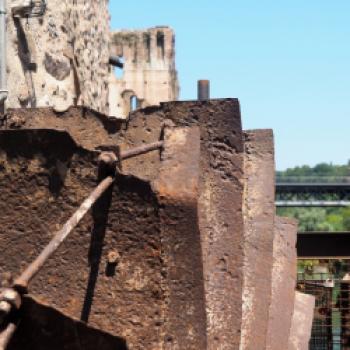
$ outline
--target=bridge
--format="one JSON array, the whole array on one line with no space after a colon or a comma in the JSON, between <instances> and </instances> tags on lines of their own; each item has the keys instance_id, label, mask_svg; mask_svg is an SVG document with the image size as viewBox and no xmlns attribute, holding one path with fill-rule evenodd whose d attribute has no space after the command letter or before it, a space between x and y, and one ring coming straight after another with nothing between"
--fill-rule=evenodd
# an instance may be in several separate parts
<instances>
[{"instance_id":1,"label":"bridge","mask_svg":"<svg viewBox=\"0 0 350 350\"><path fill-rule=\"evenodd\" d=\"M276 207L343 207L350 206L350 177L280 177L282 178L277 177L276 182Z\"/></svg>"}]
</instances>

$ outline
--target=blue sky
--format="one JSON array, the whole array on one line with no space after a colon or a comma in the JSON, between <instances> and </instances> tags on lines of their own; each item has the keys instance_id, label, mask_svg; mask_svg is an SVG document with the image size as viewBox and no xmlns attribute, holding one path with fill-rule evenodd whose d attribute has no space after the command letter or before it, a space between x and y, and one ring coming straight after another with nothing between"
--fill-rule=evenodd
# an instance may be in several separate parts
<instances>
[{"instance_id":1,"label":"blue sky","mask_svg":"<svg viewBox=\"0 0 350 350\"><path fill-rule=\"evenodd\" d=\"M239 0L186 0L169 1L151 0L122 1L110 0L113 29L126 28L138 29L161 25L170 25L176 32L177 65L181 87L181 99L194 99L196 95L196 83L198 79L211 79L211 97L238 97L241 104L243 125L245 129L260 128L274 128L275 137L277 169L281 170L297 165L314 165L320 162L331 162L335 164L345 164L350 158L350 0Z\"/></svg>"}]
</instances>

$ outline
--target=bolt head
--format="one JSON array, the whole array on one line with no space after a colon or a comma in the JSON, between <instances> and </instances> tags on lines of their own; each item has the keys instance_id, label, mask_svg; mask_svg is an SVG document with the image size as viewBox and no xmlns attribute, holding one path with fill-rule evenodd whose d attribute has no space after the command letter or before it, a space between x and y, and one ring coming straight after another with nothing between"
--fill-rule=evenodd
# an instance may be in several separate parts
<instances>
[{"instance_id":1,"label":"bolt head","mask_svg":"<svg viewBox=\"0 0 350 350\"><path fill-rule=\"evenodd\" d=\"M120 260L120 256L118 252L116 251L112 251L108 253L108 263L111 264L117 264Z\"/></svg>"}]
</instances>

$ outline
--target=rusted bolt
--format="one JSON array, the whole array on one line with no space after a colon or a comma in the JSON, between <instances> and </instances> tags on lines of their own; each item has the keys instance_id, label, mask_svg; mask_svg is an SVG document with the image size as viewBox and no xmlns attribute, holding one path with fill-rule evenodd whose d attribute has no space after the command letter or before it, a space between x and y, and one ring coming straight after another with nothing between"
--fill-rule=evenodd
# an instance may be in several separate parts
<instances>
[{"instance_id":1,"label":"rusted bolt","mask_svg":"<svg viewBox=\"0 0 350 350\"><path fill-rule=\"evenodd\" d=\"M112 265L117 265L120 260L120 256L118 252L116 251L110 251L108 254L108 263Z\"/></svg>"},{"instance_id":2,"label":"rusted bolt","mask_svg":"<svg viewBox=\"0 0 350 350\"><path fill-rule=\"evenodd\" d=\"M4 322L6 318L10 313L12 308L11 304L6 301L1 301L0 304L0 324L1 326Z\"/></svg>"},{"instance_id":3,"label":"rusted bolt","mask_svg":"<svg viewBox=\"0 0 350 350\"><path fill-rule=\"evenodd\" d=\"M99 177L102 178L109 176L114 176L116 171L116 168L118 161L116 154L112 152L102 152L99 156L98 160L99 162Z\"/></svg>"},{"instance_id":4,"label":"rusted bolt","mask_svg":"<svg viewBox=\"0 0 350 350\"><path fill-rule=\"evenodd\" d=\"M20 308L21 304L21 297L18 292L12 289L7 288L0 291L0 325L2 324L13 309L19 310L18 309Z\"/></svg>"},{"instance_id":5,"label":"rusted bolt","mask_svg":"<svg viewBox=\"0 0 350 350\"><path fill-rule=\"evenodd\" d=\"M111 167L115 167L117 163L117 158L115 154L116 153L110 152L102 152L99 156L98 161L103 164Z\"/></svg>"},{"instance_id":6,"label":"rusted bolt","mask_svg":"<svg viewBox=\"0 0 350 350\"><path fill-rule=\"evenodd\" d=\"M3 289L0 293L0 302L7 302L13 307L16 309L19 309L21 305L21 297L19 293L13 289L9 288L5 288L7 289Z\"/></svg>"}]
</instances>

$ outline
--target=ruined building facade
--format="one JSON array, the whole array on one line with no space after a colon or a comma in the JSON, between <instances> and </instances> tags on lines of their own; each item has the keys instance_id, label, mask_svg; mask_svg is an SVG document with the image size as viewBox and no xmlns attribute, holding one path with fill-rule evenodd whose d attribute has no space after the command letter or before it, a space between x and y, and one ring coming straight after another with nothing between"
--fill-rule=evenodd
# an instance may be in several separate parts
<instances>
[{"instance_id":1,"label":"ruined building facade","mask_svg":"<svg viewBox=\"0 0 350 350\"><path fill-rule=\"evenodd\" d=\"M127 116L132 109L145 107L151 105L157 105L161 102L177 100L179 92L179 86L175 64L175 34L171 28L163 26L137 31L116 31L111 34L111 54L120 58L125 65L119 77L112 73L110 84L110 97L109 101L110 107L110 115L121 117Z\"/></svg>"},{"instance_id":2,"label":"ruined building facade","mask_svg":"<svg viewBox=\"0 0 350 350\"><path fill-rule=\"evenodd\" d=\"M143 31L123 31L111 33L109 23L108 0L85 1L53 0L48 1L46 12L42 17L30 18L12 17L13 10L19 1L8 2L7 31L7 67L9 96L7 102L7 108L31 108L52 106L58 111L65 111L71 106L85 106L107 115L121 117L126 117L132 108L154 105L163 102L177 99L179 90L175 63L174 32L169 27L158 27ZM124 60L124 68L120 78L115 75L109 63L109 58L112 54Z\"/></svg>"},{"instance_id":3,"label":"ruined building facade","mask_svg":"<svg viewBox=\"0 0 350 350\"><path fill-rule=\"evenodd\" d=\"M108 64L109 52L109 16L107 0L84 1L56 0L49 0L47 4L47 10L43 17L35 18L13 18L11 15L7 16L8 43L7 47L8 71L8 82L9 98L6 105L11 108L22 107L41 107L52 106L59 110L64 110L71 106L78 105L87 106L97 111L108 114L108 82L110 69ZM8 12L10 15L15 2L8 2Z\"/></svg>"}]
</instances>

